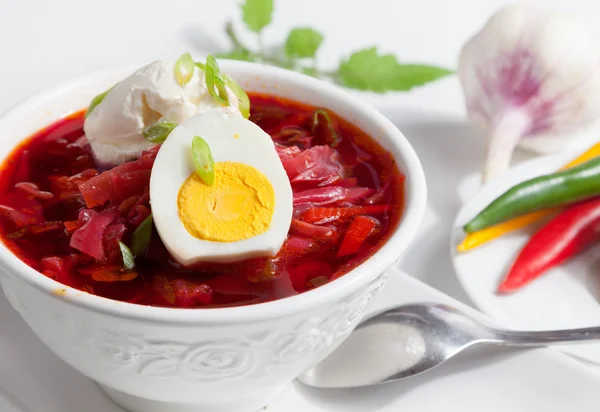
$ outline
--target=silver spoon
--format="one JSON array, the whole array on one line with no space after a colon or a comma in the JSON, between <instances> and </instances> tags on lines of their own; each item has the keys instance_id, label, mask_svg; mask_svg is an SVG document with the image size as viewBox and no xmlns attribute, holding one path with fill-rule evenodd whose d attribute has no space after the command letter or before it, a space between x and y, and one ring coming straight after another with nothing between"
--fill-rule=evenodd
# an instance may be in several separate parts
<instances>
[{"instance_id":1,"label":"silver spoon","mask_svg":"<svg viewBox=\"0 0 600 412\"><path fill-rule=\"evenodd\" d=\"M484 323L482 319L476 319L450 306L434 303L422 303L401 306L385 311L366 320L330 355L321 362L301 375L298 380L307 385L322 388L343 388L368 386L409 377L432 369L453 357L465 349L478 344L492 344L527 347L545 346L550 344L573 343L595 340L600 340L600 327L565 330L531 332L502 330L494 328Z\"/></svg>"}]
</instances>

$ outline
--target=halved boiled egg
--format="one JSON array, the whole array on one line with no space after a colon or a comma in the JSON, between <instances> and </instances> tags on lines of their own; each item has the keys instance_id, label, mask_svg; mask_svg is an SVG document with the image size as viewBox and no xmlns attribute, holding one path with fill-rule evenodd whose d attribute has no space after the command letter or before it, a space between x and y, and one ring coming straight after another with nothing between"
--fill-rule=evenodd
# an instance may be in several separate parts
<instances>
[{"instance_id":1,"label":"halved boiled egg","mask_svg":"<svg viewBox=\"0 0 600 412\"><path fill-rule=\"evenodd\" d=\"M154 224L164 244L173 257L184 266L202 262L230 262L259 257L269 257L277 254L287 236L292 216L292 191L289 180L278 156L270 136L252 122L238 115L215 110L186 120L174 129L160 148L152 169L150 184L150 196ZM205 182L197 172L192 152L192 142L195 136L199 136L207 143L214 162L214 182Z\"/></svg>"}]
</instances>

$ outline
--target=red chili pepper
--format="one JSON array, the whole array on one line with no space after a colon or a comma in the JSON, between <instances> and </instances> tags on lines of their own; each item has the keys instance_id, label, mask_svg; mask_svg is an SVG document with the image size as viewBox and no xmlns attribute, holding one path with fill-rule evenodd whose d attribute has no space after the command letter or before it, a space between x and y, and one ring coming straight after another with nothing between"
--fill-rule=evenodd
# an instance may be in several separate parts
<instances>
[{"instance_id":1,"label":"red chili pepper","mask_svg":"<svg viewBox=\"0 0 600 412\"><path fill-rule=\"evenodd\" d=\"M521 251L508 274L497 290L501 293L513 292L541 275L550 268L557 266L586 249L600 239L600 198L576 204L564 210L535 234Z\"/></svg>"},{"instance_id":2,"label":"red chili pepper","mask_svg":"<svg viewBox=\"0 0 600 412\"><path fill-rule=\"evenodd\" d=\"M376 227L377 223L374 219L366 216L359 215L359 216L354 217L345 235L337 254L338 257L342 257L354 254L358 251L364 242Z\"/></svg>"}]
</instances>

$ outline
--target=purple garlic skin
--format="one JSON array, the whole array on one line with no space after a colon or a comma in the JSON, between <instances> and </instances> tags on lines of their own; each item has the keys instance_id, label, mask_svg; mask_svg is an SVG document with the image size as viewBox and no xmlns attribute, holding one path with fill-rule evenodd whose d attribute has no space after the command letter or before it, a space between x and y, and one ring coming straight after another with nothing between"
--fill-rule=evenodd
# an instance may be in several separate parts
<instances>
[{"instance_id":1,"label":"purple garlic skin","mask_svg":"<svg viewBox=\"0 0 600 412\"><path fill-rule=\"evenodd\" d=\"M460 55L458 72L465 97L468 115L472 121L488 129L488 145L483 173L484 181L503 173L509 167L513 151L517 145L539 153L549 153L582 148L600 140L600 56L593 38L583 22L568 14L538 8L526 1L506 6L494 14L483 28L464 45Z\"/></svg>"}]
</instances>

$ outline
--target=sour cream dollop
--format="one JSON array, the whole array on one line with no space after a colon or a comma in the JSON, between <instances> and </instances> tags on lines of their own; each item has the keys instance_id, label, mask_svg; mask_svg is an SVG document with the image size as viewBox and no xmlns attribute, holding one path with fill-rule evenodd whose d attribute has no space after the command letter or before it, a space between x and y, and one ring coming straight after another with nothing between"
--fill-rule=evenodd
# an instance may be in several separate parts
<instances>
[{"instance_id":1,"label":"sour cream dollop","mask_svg":"<svg viewBox=\"0 0 600 412\"><path fill-rule=\"evenodd\" d=\"M139 157L141 153L155 145L145 139L143 133L144 129L160 121L181 123L190 118L217 108L224 112L241 115L238 105L238 99L230 87L226 87L229 103L225 106L218 102L209 92L204 79L204 70L195 66L191 80L182 86L176 81L175 70L176 60L162 59L153 62L141 68L112 88L100 103L88 115L84 124L84 131L90 143L97 162L107 166L113 166Z\"/></svg>"}]
</instances>

